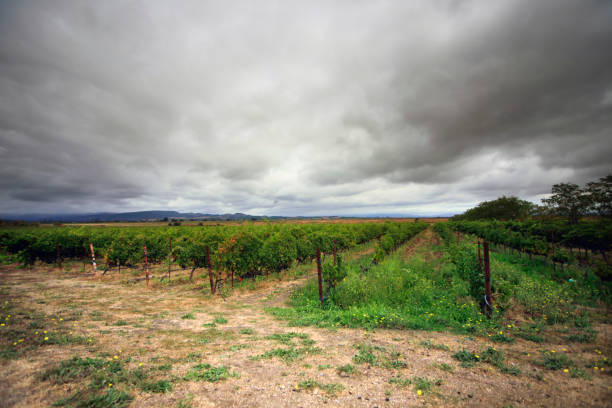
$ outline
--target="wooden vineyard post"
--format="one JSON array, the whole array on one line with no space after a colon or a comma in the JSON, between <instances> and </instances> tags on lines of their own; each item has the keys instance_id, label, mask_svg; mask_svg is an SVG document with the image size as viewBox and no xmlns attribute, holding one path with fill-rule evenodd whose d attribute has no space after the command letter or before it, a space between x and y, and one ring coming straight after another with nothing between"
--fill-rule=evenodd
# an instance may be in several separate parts
<instances>
[{"instance_id":1,"label":"wooden vineyard post","mask_svg":"<svg viewBox=\"0 0 612 408\"><path fill-rule=\"evenodd\" d=\"M168 281L170 278L171 269L172 257L172 240L173 239L169 238L169 248L168 267Z\"/></svg>"},{"instance_id":2,"label":"wooden vineyard post","mask_svg":"<svg viewBox=\"0 0 612 408\"><path fill-rule=\"evenodd\" d=\"M337 266L337 249L336 242L334 239L333 244L333 258L334 266Z\"/></svg>"},{"instance_id":3,"label":"wooden vineyard post","mask_svg":"<svg viewBox=\"0 0 612 408\"><path fill-rule=\"evenodd\" d=\"M489 246L489 242L485 240L483 244L484 254L484 268L485 290L485 309L488 317L492 312L491 281L490 280L490 267Z\"/></svg>"},{"instance_id":4,"label":"wooden vineyard post","mask_svg":"<svg viewBox=\"0 0 612 408\"><path fill-rule=\"evenodd\" d=\"M94 244L90 243L90 247L92 262L94 277L97 277L97 267L93 245Z\"/></svg>"},{"instance_id":5,"label":"wooden vineyard post","mask_svg":"<svg viewBox=\"0 0 612 408\"><path fill-rule=\"evenodd\" d=\"M321 253L319 248L317 248L316 253L317 270L318 276L318 283L319 299L322 306L323 303L322 282L322 278L321 259Z\"/></svg>"},{"instance_id":6,"label":"wooden vineyard post","mask_svg":"<svg viewBox=\"0 0 612 408\"><path fill-rule=\"evenodd\" d=\"M209 274L209 275L211 294L214 294L214 284L213 279L211 266L210 259L210 250L208 244L206 247L206 262Z\"/></svg>"},{"instance_id":7,"label":"wooden vineyard post","mask_svg":"<svg viewBox=\"0 0 612 408\"><path fill-rule=\"evenodd\" d=\"M56 256L58 267L61 271L62 267L62 260L60 254L60 248L59 244L56 244Z\"/></svg>"},{"instance_id":8,"label":"wooden vineyard post","mask_svg":"<svg viewBox=\"0 0 612 408\"><path fill-rule=\"evenodd\" d=\"M148 262L147 253L147 249L145 244L143 247L144 252L145 276L147 287L149 287L149 283L150 279Z\"/></svg>"}]
</instances>

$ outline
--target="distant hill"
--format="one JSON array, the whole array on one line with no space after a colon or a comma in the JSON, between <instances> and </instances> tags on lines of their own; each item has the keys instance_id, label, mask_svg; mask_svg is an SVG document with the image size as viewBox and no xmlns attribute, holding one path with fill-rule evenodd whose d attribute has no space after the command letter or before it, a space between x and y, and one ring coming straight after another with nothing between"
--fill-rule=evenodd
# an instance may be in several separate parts
<instances>
[{"instance_id":1,"label":"distant hill","mask_svg":"<svg viewBox=\"0 0 612 408\"><path fill-rule=\"evenodd\" d=\"M136 222L159 221L181 220L204 221L233 221L248 220L253 221L265 219L276 220L290 219L294 220L323 219L364 218L411 218L448 217L448 214L430 216L403 214L387 214L379 213L373 214L318 216L258 216L241 213L223 214L197 213L183 213L175 211L141 211L137 212L110 213L110 212L76 214L72 213L60 214L46 214L42 213L32 214L0 214L0 220L9 221L17 221L51 223L59 222L62 223L84 223L107 222Z\"/></svg>"},{"instance_id":2,"label":"distant hill","mask_svg":"<svg viewBox=\"0 0 612 408\"><path fill-rule=\"evenodd\" d=\"M282 218L286 217L272 217L254 216L242 213L226 214L183 213L175 211L142 211L138 212L112 213L63 214L0 214L0 219L9 221L46 222L80 223L95 222L134 222L155 221L176 219L187 220L257 220L265 218L271 219Z\"/></svg>"}]
</instances>

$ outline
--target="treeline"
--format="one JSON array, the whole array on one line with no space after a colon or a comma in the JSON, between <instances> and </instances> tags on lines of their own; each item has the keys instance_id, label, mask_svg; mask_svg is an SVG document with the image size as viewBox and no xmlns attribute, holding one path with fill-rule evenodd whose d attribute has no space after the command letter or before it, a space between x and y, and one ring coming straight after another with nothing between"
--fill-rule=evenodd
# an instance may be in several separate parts
<instances>
[{"instance_id":1,"label":"treeline","mask_svg":"<svg viewBox=\"0 0 612 408\"><path fill-rule=\"evenodd\" d=\"M464 213L453 217L454 220L520 220L525 220L533 217L544 218L548 216L563 217L571 224L577 224L584 215L598 216L609 221L612 217L612 174L595 181L589 182L583 187L570 183L563 183L552 185L551 196L542 200L542 206L512 196L510 197L503 196L495 200L482 202L477 206L468 210Z\"/></svg>"}]
</instances>

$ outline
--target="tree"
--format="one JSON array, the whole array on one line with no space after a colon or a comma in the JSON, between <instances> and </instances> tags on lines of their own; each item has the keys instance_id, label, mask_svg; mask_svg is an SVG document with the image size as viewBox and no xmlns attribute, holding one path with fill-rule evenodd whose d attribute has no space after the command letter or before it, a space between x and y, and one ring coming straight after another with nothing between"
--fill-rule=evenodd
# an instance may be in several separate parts
<instances>
[{"instance_id":1,"label":"tree","mask_svg":"<svg viewBox=\"0 0 612 408\"><path fill-rule=\"evenodd\" d=\"M590 210L603 217L612 217L612 174L601 178L596 182L591 182L587 183L585 190L589 197L590 201Z\"/></svg>"},{"instance_id":2,"label":"tree","mask_svg":"<svg viewBox=\"0 0 612 408\"><path fill-rule=\"evenodd\" d=\"M456 217L458 219L471 220L488 219L509 220L526 218L534 213L536 206L532 203L513 196L509 197L503 196L495 200L482 202L477 206L468 210L460 216Z\"/></svg>"},{"instance_id":3,"label":"tree","mask_svg":"<svg viewBox=\"0 0 612 408\"><path fill-rule=\"evenodd\" d=\"M562 183L553 185L550 198L542 199L542 202L550 208L556 215L567 216L569 224L577 224L579 220L585 213L588 209L591 201L588 194L577 185L572 183Z\"/></svg>"}]
</instances>

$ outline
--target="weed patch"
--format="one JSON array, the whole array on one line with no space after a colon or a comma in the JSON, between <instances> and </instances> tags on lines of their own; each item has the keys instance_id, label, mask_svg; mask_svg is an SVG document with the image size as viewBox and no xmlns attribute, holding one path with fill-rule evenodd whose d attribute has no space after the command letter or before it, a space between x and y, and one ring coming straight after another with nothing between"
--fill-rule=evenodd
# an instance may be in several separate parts
<instances>
[{"instance_id":1,"label":"weed patch","mask_svg":"<svg viewBox=\"0 0 612 408\"><path fill-rule=\"evenodd\" d=\"M547 368L551 370L559 370L570 367L574 365L573 361L568 358L567 354L554 352L552 351L548 351L542 352L542 358L536 362L538 364Z\"/></svg>"},{"instance_id":2,"label":"weed patch","mask_svg":"<svg viewBox=\"0 0 612 408\"><path fill-rule=\"evenodd\" d=\"M357 373L357 368L350 364L345 364L347 365L339 366L337 369L338 374L341 375L350 376Z\"/></svg>"},{"instance_id":3,"label":"weed patch","mask_svg":"<svg viewBox=\"0 0 612 408\"><path fill-rule=\"evenodd\" d=\"M318 388L330 395L335 396L336 394L344 389L344 387L342 384L334 383L325 384L318 381L312 380L306 380L299 383L298 388L306 390L311 390L315 388Z\"/></svg>"},{"instance_id":4,"label":"weed patch","mask_svg":"<svg viewBox=\"0 0 612 408\"><path fill-rule=\"evenodd\" d=\"M184 377L185 380L198 381L216 382L224 380L233 377L239 377L239 374L234 372L230 372L228 367L224 366L213 367L209 364L198 364L193 367Z\"/></svg>"}]
</instances>

